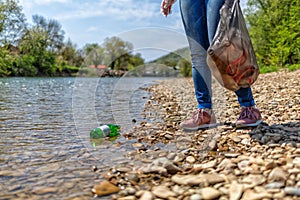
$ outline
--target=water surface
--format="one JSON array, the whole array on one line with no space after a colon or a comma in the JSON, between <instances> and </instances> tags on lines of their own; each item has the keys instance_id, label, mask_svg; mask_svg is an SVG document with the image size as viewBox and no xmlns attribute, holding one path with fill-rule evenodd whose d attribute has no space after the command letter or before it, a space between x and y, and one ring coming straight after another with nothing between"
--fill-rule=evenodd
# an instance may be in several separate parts
<instances>
[{"instance_id":1,"label":"water surface","mask_svg":"<svg viewBox=\"0 0 300 200\"><path fill-rule=\"evenodd\" d=\"M121 124L123 132L133 126L132 120L139 122L144 120L141 114L145 103L150 94L142 88L154 83L157 78L35 78L0 78L0 85L0 176L0 199L71 199L76 197L80 199L92 199L90 191L94 184L99 183L101 177L92 171L92 166L96 165L104 171L110 166L127 161L123 154L132 147L129 140L117 148L111 148L111 143L100 145L95 148L91 144L89 138L89 131L100 124L111 123ZM124 140L121 136L118 140Z\"/></svg>"}]
</instances>

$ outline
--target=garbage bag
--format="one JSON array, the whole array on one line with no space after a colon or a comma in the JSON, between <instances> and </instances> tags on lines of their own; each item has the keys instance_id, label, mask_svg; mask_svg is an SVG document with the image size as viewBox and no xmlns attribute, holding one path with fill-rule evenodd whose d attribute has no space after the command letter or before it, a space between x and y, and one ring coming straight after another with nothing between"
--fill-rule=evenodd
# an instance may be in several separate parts
<instances>
[{"instance_id":1,"label":"garbage bag","mask_svg":"<svg viewBox=\"0 0 300 200\"><path fill-rule=\"evenodd\" d=\"M215 35L211 44L207 51L207 63L211 70L213 75L221 85L230 90L235 91L242 87L246 88L253 84L257 80L259 73L259 69L251 41L241 9L238 0L234 0L233 5L225 3L220 10L220 20Z\"/></svg>"}]
</instances>

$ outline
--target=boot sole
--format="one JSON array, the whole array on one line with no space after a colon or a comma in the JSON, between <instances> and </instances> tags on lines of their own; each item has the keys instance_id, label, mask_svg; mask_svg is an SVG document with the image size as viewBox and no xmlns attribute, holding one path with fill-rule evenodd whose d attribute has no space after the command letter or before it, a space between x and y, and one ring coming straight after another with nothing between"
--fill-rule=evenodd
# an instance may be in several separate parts
<instances>
[{"instance_id":1,"label":"boot sole","mask_svg":"<svg viewBox=\"0 0 300 200\"><path fill-rule=\"evenodd\" d=\"M206 124L196 127L192 128L188 128L181 126L180 127L185 130L190 131L195 131L203 129L207 129L214 128L219 124L215 123L213 124Z\"/></svg>"},{"instance_id":2,"label":"boot sole","mask_svg":"<svg viewBox=\"0 0 300 200\"><path fill-rule=\"evenodd\" d=\"M255 127L262 123L263 121L264 120L259 120L255 123L251 124L236 124L237 129L238 128L249 127Z\"/></svg>"}]
</instances>

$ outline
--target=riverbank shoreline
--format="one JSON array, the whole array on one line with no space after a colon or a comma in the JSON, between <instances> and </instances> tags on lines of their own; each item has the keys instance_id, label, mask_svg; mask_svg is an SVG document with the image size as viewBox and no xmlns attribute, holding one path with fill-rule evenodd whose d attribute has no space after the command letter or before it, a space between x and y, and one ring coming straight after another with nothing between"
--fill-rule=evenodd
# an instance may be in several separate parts
<instances>
[{"instance_id":1,"label":"riverbank shoreline","mask_svg":"<svg viewBox=\"0 0 300 200\"><path fill-rule=\"evenodd\" d=\"M240 109L234 94L216 85L214 87L214 108L220 125L214 129L185 132L179 128L179 123L188 117L196 107L196 103L191 79L180 78L164 81L149 88L152 95L147 102L144 115L153 119L153 123L142 122L124 135L128 139L135 139L139 142L134 144L135 150L127 153L128 160L132 161L133 165L115 166L104 174L105 179L120 189L118 193L112 195L111 199L125 200L138 199L146 200L151 199L187 200L208 199L297 199L300 195L300 90L299 82L300 78L299 70L292 72L279 72L260 75L258 80L253 86L253 91L257 106L261 111L264 122L256 128L248 129L237 129L232 126L239 114ZM97 186L92 192L102 191ZM158 118L163 119L162 123L154 120Z\"/></svg>"}]
</instances>

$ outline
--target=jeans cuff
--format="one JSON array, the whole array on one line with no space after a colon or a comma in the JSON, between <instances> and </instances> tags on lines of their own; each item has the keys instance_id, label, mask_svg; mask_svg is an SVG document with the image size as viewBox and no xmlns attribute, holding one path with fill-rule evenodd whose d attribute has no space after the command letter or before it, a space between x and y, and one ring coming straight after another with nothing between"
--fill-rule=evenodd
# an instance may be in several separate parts
<instances>
[{"instance_id":1,"label":"jeans cuff","mask_svg":"<svg viewBox=\"0 0 300 200\"><path fill-rule=\"evenodd\" d=\"M201 109L206 109L204 108L212 109L212 104L210 103L200 103L202 104L198 104L198 108Z\"/></svg>"},{"instance_id":2,"label":"jeans cuff","mask_svg":"<svg viewBox=\"0 0 300 200\"><path fill-rule=\"evenodd\" d=\"M249 102L244 102L240 103L240 106L243 107L250 107L255 106L255 101L254 100Z\"/></svg>"}]
</instances>

